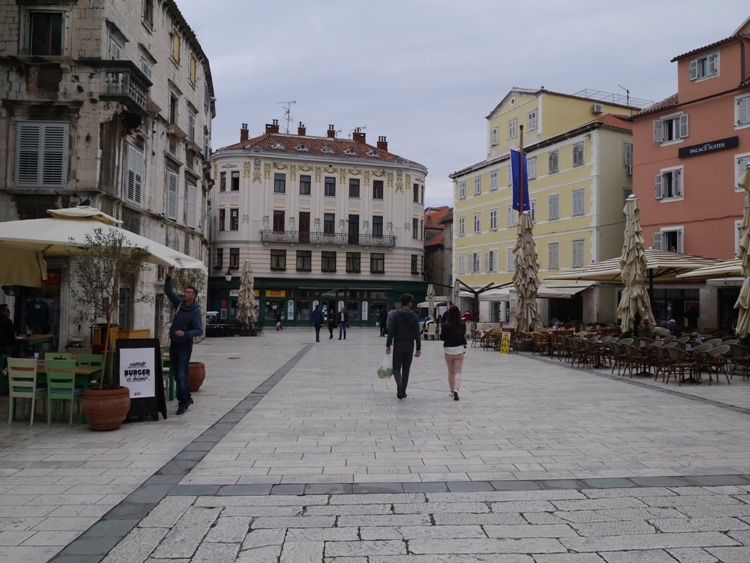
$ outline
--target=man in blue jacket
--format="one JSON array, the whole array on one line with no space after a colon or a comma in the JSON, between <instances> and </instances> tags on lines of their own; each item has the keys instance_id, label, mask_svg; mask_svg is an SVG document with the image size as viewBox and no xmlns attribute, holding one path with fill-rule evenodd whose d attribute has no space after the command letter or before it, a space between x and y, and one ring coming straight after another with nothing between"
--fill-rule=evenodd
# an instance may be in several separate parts
<instances>
[{"instance_id":1,"label":"man in blue jacket","mask_svg":"<svg viewBox=\"0 0 750 563\"><path fill-rule=\"evenodd\" d=\"M393 343L393 373L397 386L397 399L406 398L406 390L409 380L410 368L412 361L412 353L416 358L421 356L421 344L419 320L416 314L411 310L413 305L413 298L412 294L404 293L401 298L402 307L389 315L387 340L386 345L386 354L391 354L391 347ZM413 352L416 343L416 353Z\"/></svg>"},{"instance_id":2,"label":"man in blue jacket","mask_svg":"<svg viewBox=\"0 0 750 563\"><path fill-rule=\"evenodd\" d=\"M187 382L189 363L191 358L193 343L193 338L203 335L203 320L200 306L197 302L197 290L191 286L186 287L182 300L175 292L172 287L172 276L175 266L169 266L164 289L167 296L176 309L170 329L170 368L175 379L177 389L178 409L176 415L182 415L194 402L191 396Z\"/></svg>"},{"instance_id":3,"label":"man in blue jacket","mask_svg":"<svg viewBox=\"0 0 750 563\"><path fill-rule=\"evenodd\" d=\"M312 315L312 319L314 324L316 338L316 342L320 342L319 338L320 330L321 326L324 324L325 320L323 313L320 309L320 306L316 304Z\"/></svg>"}]
</instances>

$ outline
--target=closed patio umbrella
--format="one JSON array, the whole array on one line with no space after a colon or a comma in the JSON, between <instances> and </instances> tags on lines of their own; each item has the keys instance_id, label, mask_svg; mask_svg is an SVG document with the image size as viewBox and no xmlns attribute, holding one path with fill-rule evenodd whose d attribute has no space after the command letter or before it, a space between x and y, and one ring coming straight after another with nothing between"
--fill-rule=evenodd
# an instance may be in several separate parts
<instances>
[{"instance_id":1,"label":"closed patio umbrella","mask_svg":"<svg viewBox=\"0 0 750 563\"><path fill-rule=\"evenodd\" d=\"M454 281L451 294L451 303L456 306L460 308L460 293L461 291L460 286L460 282L457 277Z\"/></svg>"},{"instance_id":2,"label":"closed patio umbrella","mask_svg":"<svg viewBox=\"0 0 750 563\"><path fill-rule=\"evenodd\" d=\"M736 335L741 338L746 338L750 332L750 182L741 180L738 185L745 190L745 195L743 219L741 226L742 236L738 255L741 265L741 272L744 279L741 287L739 296L735 304L734 308L739 310L736 331ZM748 174L748 169L742 177L746 178Z\"/></svg>"},{"instance_id":3,"label":"closed patio umbrella","mask_svg":"<svg viewBox=\"0 0 750 563\"><path fill-rule=\"evenodd\" d=\"M619 262L624 287L618 307L617 314L621 321L621 331L637 334L638 328L637 317L645 323L649 333L653 330L655 323L651 307L647 284L648 278L648 272L641 226L640 225L637 197L630 195L626 201L624 212L626 217L624 239L622 252Z\"/></svg>"},{"instance_id":4,"label":"closed patio umbrella","mask_svg":"<svg viewBox=\"0 0 750 563\"><path fill-rule=\"evenodd\" d=\"M254 279L252 270L249 259L245 261L240 280L240 286L237 303L238 307L237 320L246 328L256 321L255 310L255 298L253 290Z\"/></svg>"},{"instance_id":5,"label":"closed patio umbrella","mask_svg":"<svg viewBox=\"0 0 750 563\"><path fill-rule=\"evenodd\" d=\"M427 290L426 294L428 306L428 315L433 316L434 318L435 294L436 296L435 290L433 284L429 284Z\"/></svg>"},{"instance_id":6,"label":"closed patio umbrella","mask_svg":"<svg viewBox=\"0 0 750 563\"><path fill-rule=\"evenodd\" d=\"M533 223L529 212L525 211L521 214L517 230L518 238L514 249L515 259L515 272L513 278L513 284L518 295L518 299L515 314L517 331L527 332L535 330L538 324L537 292L539 287L537 255L536 245L533 238Z\"/></svg>"}]
</instances>

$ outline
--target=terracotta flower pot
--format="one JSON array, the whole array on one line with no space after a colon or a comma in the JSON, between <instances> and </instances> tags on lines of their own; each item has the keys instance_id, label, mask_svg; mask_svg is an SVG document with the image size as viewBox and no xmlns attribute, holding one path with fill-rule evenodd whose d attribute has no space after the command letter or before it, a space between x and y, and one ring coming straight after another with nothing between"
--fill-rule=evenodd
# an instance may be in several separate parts
<instances>
[{"instance_id":1,"label":"terracotta flower pot","mask_svg":"<svg viewBox=\"0 0 750 563\"><path fill-rule=\"evenodd\" d=\"M93 430L104 431L117 430L122 424L130 409L130 393L128 387L120 387L116 389L84 389L81 401L83 413L87 421Z\"/></svg>"},{"instance_id":2,"label":"terracotta flower pot","mask_svg":"<svg viewBox=\"0 0 750 563\"><path fill-rule=\"evenodd\" d=\"M190 392L197 392L200 388L205 378L205 365L201 362L190 362L189 365L187 382Z\"/></svg>"}]
</instances>

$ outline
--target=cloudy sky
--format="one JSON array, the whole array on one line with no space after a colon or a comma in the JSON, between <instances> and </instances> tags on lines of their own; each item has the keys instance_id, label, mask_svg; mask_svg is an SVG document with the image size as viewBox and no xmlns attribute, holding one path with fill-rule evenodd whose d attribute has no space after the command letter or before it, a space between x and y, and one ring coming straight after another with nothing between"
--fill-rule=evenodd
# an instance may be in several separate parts
<instances>
[{"instance_id":1,"label":"cloudy sky","mask_svg":"<svg viewBox=\"0 0 750 563\"><path fill-rule=\"evenodd\" d=\"M539 88L572 94L587 89L603 91L658 101L676 92L676 63L669 63L675 56L730 36L750 14L748 0L632 0L623 3L610 0L433 0L210 0L176 0L188 24L192 27L210 61L217 100L217 114L213 126L213 148L238 142L241 123L248 123L251 137L264 133L264 125L277 118L284 131L287 125L284 102L292 101L290 130L296 132L297 122L304 122L310 135L324 136L330 123L346 138L355 127L362 127L373 145L379 136L387 136L390 151L428 167L426 198L428 206L453 205L450 173L486 158L486 116L512 87Z\"/></svg>"}]
</instances>

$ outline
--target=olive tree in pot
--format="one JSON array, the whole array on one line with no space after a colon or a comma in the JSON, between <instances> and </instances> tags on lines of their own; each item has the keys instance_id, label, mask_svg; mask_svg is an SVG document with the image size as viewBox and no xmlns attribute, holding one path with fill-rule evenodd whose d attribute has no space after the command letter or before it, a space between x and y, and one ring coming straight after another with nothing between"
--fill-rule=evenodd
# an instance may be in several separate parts
<instances>
[{"instance_id":1,"label":"olive tree in pot","mask_svg":"<svg viewBox=\"0 0 750 563\"><path fill-rule=\"evenodd\" d=\"M126 417L130 407L129 389L119 385L113 351L110 347L110 335L116 310L118 306L123 282L128 285L137 283L141 272L147 268L147 260L150 255L147 250L130 245L122 232L107 228L94 230L93 234L86 236L84 244L70 254L70 267L72 293L78 310L77 320L92 323L104 322L106 329L104 343L102 372L99 380L83 391L82 403L83 413L93 430L114 430L119 428ZM150 296L140 293L134 296L134 302L148 301Z\"/></svg>"}]
</instances>

